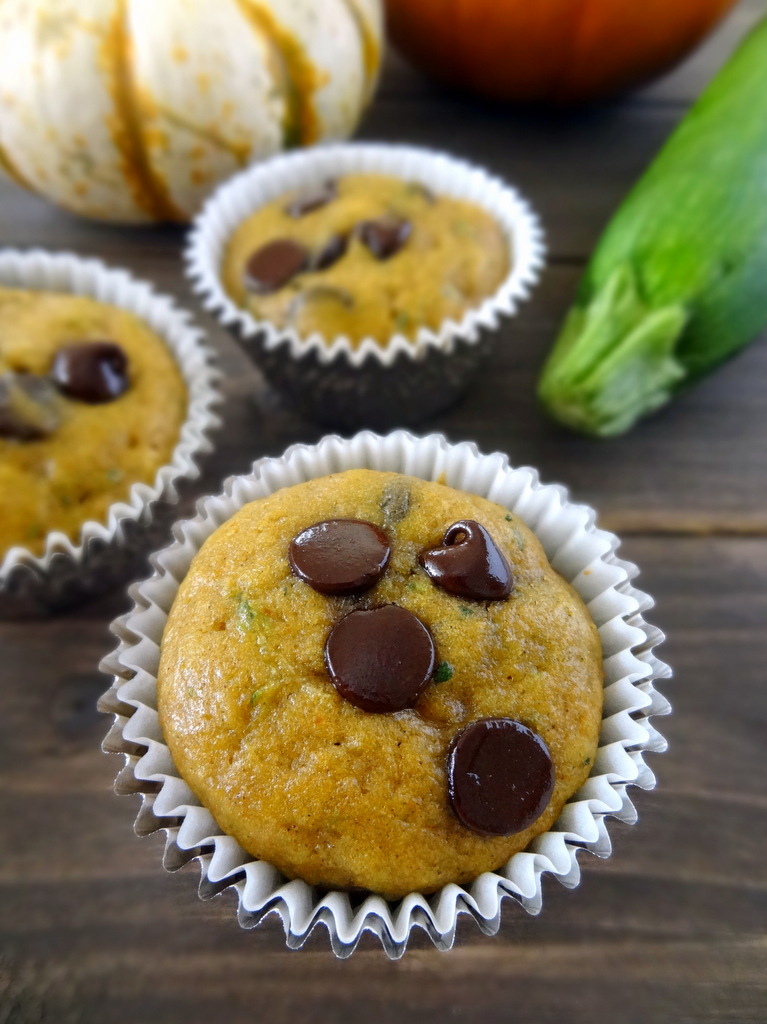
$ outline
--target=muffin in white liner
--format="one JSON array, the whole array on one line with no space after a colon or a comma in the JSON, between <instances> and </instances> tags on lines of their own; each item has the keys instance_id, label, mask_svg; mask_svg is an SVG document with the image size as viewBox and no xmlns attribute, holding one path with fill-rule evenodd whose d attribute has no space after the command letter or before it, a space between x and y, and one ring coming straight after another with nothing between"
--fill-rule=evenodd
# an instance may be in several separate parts
<instances>
[{"instance_id":1,"label":"muffin in white liner","mask_svg":"<svg viewBox=\"0 0 767 1024\"><path fill-rule=\"evenodd\" d=\"M172 871L196 857L201 863L200 897L207 898L231 886L237 891L239 924L249 929L273 911L281 917L289 947L299 948L317 924L325 924L336 956L350 956L364 931L376 933L389 958L402 956L412 927L423 927L439 950L452 947L458 914L469 913L487 935L499 930L502 900L509 895L533 915L541 911L541 874L551 872L568 888L579 882L578 850L585 849L603 858L612 851L605 821L608 814L632 824L637 815L625 789L630 783L650 790L656 781L643 759L645 751L665 751L666 743L649 722L651 716L670 712L669 703L654 689L654 680L671 676L670 668L654 656L653 648L664 639L660 631L644 622L643 613L653 606L652 598L631 586L637 567L616 557L619 539L595 526L595 513L586 506L570 504L563 486L541 484L534 469L511 469L504 454L482 455L472 443L450 444L439 434L419 438L401 430L384 437L364 431L348 441L329 435L315 446L295 445L281 457L257 460L250 475L229 478L221 495L201 499L196 518L175 525L175 543L153 556L154 576L130 589L135 609L112 624L120 646L102 662L102 669L116 678L100 703L101 709L116 716L103 748L126 756L116 782L117 793L140 793L143 802L135 826L138 836L165 829L167 839L163 865ZM220 829L180 776L162 736L156 709L156 682L162 633L180 582L204 540L243 505L287 486L354 467L394 471L444 483L499 503L520 517L539 538L553 566L580 593L600 631L606 680L600 744L590 777L564 808L553 829L541 835L497 871L483 874L467 887L451 884L428 896L415 892L391 902L377 895L330 891L285 879L273 866L253 858Z\"/></svg>"},{"instance_id":2,"label":"muffin in white liner","mask_svg":"<svg viewBox=\"0 0 767 1024\"><path fill-rule=\"evenodd\" d=\"M106 522L85 521L75 541L58 531L49 532L43 554L38 556L21 546L12 547L0 560L0 617L24 617L50 612L117 585L133 572L140 553L151 549L167 527L169 507L178 500L178 485L199 475L197 459L212 448L208 435L220 422L213 409L220 399L218 389L219 371L213 366L214 354L200 330L192 325L191 317L166 296L156 293L150 284L133 278L126 270L110 268L96 259L85 259L69 253L0 251L0 286L81 295L130 311L143 321L166 342L178 364L188 392L188 411L170 462L158 470L152 483L134 482L127 499L111 505Z\"/></svg>"},{"instance_id":3,"label":"muffin in white liner","mask_svg":"<svg viewBox=\"0 0 767 1024\"><path fill-rule=\"evenodd\" d=\"M511 187L478 167L439 152L407 146L380 144L340 144L301 151L270 160L239 174L213 194L194 223L186 255L188 273L204 304L240 341L272 385L310 419L341 428L375 427L379 429L421 421L453 403L467 389L473 372L489 350L503 318L515 315L519 302L528 297L544 263L543 235L538 220L526 201ZM237 305L222 286L221 271L226 246L235 229L256 210L286 192L307 190L331 179L358 173L380 173L420 183L436 194L471 201L495 218L509 241L510 269L500 287L477 307L466 312L459 323L447 319L437 331L422 327L413 341L397 333L383 345L368 337L355 349L345 336L325 340L318 332L304 339L292 329L279 329Z\"/></svg>"}]
</instances>

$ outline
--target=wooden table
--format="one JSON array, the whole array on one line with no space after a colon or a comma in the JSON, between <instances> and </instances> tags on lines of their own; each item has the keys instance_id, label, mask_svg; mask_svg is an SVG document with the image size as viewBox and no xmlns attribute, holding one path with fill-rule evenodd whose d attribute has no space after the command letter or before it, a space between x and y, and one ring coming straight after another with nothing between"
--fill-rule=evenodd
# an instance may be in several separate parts
<instances>
[{"instance_id":1,"label":"wooden table","mask_svg":"<svg viewBox=\"0 0 767 1024\"><path fill-rule=\"evenodd\" d=\"M418 932L405 958L392 965L369 938L346 964L333 960L324 933L315 933L303 953L287 952L278 922L245 934L236 924L231 893L204 904L196 898L196 868L169 875L160 868L162 838L135 839L131 827L137 806L110 790L119 762L98 750L107 722L94 708L105 683L96 666L111 644L107 624L128 605L122 591L46 623L0 625L0 1020L3 1024L258 1021L494 1022L767 1022L767 871L763 750L767 728L767 443L765 439L767 344L761 342L625 439L602 443L569 435L544 421L533 400L533 382L574 290L586 257L610 213L737 39L765 8L764 2L744 2L708 45L676 74L625 102L577 114L543 116L487 106L440 93L393 57L362 136L431 144L480 161L518 186L540 211L548 232L550 264L534 299L504 332L494 356L463 405L425 427L509 453L514 463L538 466L545 481L563 481L577 498L598 507L603 525L624 535L623 555L641 565L640 585L658 598L653 620L669 634L662 652L677 674L666 688L676 713L658 723L671 745L667 755L648 758L660 781L656 792L635 794L641 821L634 829L613 822L614 855L603 863L584 857L582 885L572 893L547 879L542 916L535 920L509 902L499 936L487 939L465 921L452 954L438 954ZM66 248L128 266L193 307L179 264L180 231L120 231L75 220L5 183L0 188L1 244ZM319 431L279 404L230 339L201 314L228 371L226 425L201 491L217 490L224 475L246 470L253 458L319 437Z\"/></svg>"}]
</instances>

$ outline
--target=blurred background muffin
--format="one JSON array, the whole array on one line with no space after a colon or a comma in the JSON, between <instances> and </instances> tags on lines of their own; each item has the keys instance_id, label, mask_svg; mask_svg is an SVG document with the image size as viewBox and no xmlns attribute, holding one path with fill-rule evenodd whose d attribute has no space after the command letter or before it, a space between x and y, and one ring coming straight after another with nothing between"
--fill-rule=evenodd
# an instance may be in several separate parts
<instances>
[{"instance_id":1,"label":"blurred background muffin","mask_svg":"<svg viewBox=\"0 0 767 1024\"><path fill-rule=\"evenodd\" d=\"M501 226L479 205L432 192L420 182L378 174L357 174L326 182L313 189L276 198L249 217L232 235L223 263L223 282L231 297L259 320L267 320L280 329L294 328L302 339L318 332L327 344L346 336L354 349L367 337L383 346L397 333L413 341L422 327L436 332L447 319L459 323L465 313L493 294L508 274L513 256Z\"/></svg>"},{"instance_id":2,"label":"blurred background muffin","mask_svg":"<svg viewBox=\"0 0 767 1024\"><path fill-rule=\"evenodd\" d=\"M126 499L133 483L151 483L160 467L170 461L188 408L187 391L178 366L165 342L135 315L87 297L0 287L0 317L3 327L0 343L0 557L14 545L23 545L38 556L43 552L48 532L61 531L73 542L85 520L105 521L109 505Z\"/></svg>"},{"instance_id":3,"label":"blurred background muffin","mask_svg":"<svg viewBox=\"0 0 767 1024\"><path fill-rule=\"evenodd\" d=\"M179 500L179 487L199 474L198 459L211 448L208 434L217 426L218 374L208 342L173 301L122 270L66 253L0 251L0 313L3 329L0 339L0 617L45 614L115 586L139 568L149 546L165 533L169 508Z\"/></svg>"}]
</instances>

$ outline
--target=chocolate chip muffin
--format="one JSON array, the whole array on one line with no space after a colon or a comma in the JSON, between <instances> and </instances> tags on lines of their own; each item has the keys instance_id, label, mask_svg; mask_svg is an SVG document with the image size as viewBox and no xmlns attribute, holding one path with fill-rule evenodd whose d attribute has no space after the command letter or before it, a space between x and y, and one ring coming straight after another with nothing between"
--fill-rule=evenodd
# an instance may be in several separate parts
<instances>
[{"instance_id":1,"label":"chocolate chip muffin","mask_svg":"<svg viewBox=\"0 0 767 1024\"><path fill-rule=\"evenodd\" d=\"M510 243L492 216L475 204L434 193L419 183L379 174L354 174L298 194L285 194L258 210L233 233L223 260L223 284L230 296L260 320L269 321L280 329L293 328L302 339L317 333L328 342L345 335L355 347L368 336L382 345L397 333L412 340L422 326L436 331L448 319L458 321L497 289L510 270Z\"/></svg>"},{"instance_id":2,"label":"chocolate chip muffin","mask_svg":"<svg viewBox=\"0 0 767 1024\"><path fill-rule=\"evenodd\" d=\"M180 587L164 633L158 677L158 708L165 738L181 774L221 827L250 853L311 884L371 890L393 898L415 890L430 892L449 882L464 883L500 866L551 825L590 772L600 733L603 680L598 632L579 596L551 568L535 535L505 509L479 497L399 474L354 470L290 487L242 508L204 543Z\"/></svg>"},{"instance_id":3,"label":"chocolate chip muffin","mask_svg":"<svg viewBox=\"0 0 767 1024\"><path fill-rule=\"evenodd\" d=\"M74 541L85 520L105 521L110 505L127 498L134 482L152 482L158 469L170 461L187 410L187 393L178 365L163 340L132 314L83 296L0 288L0 551L0 555L17 544L37 554L43 553L47 533L58 530Z\"/></svg>"}]
</instances>

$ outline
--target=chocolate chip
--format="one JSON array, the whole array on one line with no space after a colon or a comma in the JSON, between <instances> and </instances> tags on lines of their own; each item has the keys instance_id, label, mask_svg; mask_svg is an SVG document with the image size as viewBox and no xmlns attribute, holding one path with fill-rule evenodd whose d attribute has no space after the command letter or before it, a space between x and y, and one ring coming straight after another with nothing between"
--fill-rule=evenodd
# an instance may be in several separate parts
<instances>
[{"instance_id":1,"label":"chocolate chip","mask_svg":"<svg viewBox=\"0 0 767 1024\"><path fill-rule=\"evenodd\" d=\"M345 254L348 248L348 236L341 234L333 234L314 255L311 262L311 269L318 271L325 270L329 268L341 259Z\"/></svg>"},{"instance_id":2,"label":"chocolate chip","mask_svg":"<svg viewBox=\"0 0 767 1024\"><path fill-rule=\"evenodd\" d=\"M244 273L245 285L247 289L257 294L268 294L278 291L307 266L309 259L309 252L303 245L290 239L278 239L264 245L250 256L246 264Z\"/></svg>"},{"instance_id":3,"label":"chocolate chip","mask_svg":"<svg viewBox=\"0 0 767 1024\"><path fill-rule=\"evenodd\" d=\"M542 738L521 723L507 718L486 718L474 722L465 728L453 739L448 754L447 764L449 797L453 810L463 825L476 832L489 835L508 835L525 830L541 815L548 803L554 786L555 770L548 749Z\"/></svg>"},{"instance_id":4,"label":"chocolate chip","mask_svg":"<svg viewBox=\"0 0 767 1024\"><path fill-rule=\"evenodd\" d=\"M331 180L326 182L318 188L304 191L295 196L291 202L285 207L285 212L294 219L299 219L306 215L319 209L336 199L338 194L337 183Z\"/></svg>"},{"instance_id":5,"label":"chocolate chip","mask_svg":"<svg viewBox=\"0 0 767 1024\"><path fill-rule=\"evenodd\" d=\"M125 392L129 385L127 356L121 347L109 341L76 342L65 346L56 353L50 375L62 392L68 396L84 402L95 404L113 401Z\"/></svg>"},{"instance_id":6,"label":"chocolate chip","mask_svg":"<svg viewBox=\"0 0 767 1024\"><path fill-rule=\"evenodd\" d=\"M508 598L513 586L513 578L507 561L485 528L474 520L465 520L451 525L444 534L442 546L423 552L419 558L420 563L435 583L451 593L470 599L494 601Z\"/></svg>"},{"instance_id":7,"label":"chocolate chip","mask_svg":"<svg viewBox=\"0 0 767 1024\"><path fill-rule=\"evenodd\" d=\"M383 260L389 259L402 249L408 240L412 232L412 224L407 220L396 218L384 218L380 219L362 222L357 225L356 232L363 243L377 259Z\"/></svg>"},{"instance_id":8,"label":"chocolate chip","mask_svg":"<svg viewBox=\"0 0 767 1024\"><path fill-rule=\"evenodd\" d=\"M22 441L38 440L54 432L61 420L60 398L54 385L48 378L29 373L18 373L10 371L0 375L0 436Z\"/></svg>"},{"instance_id":9,"label":"chocolate chip","mask_svg":"<svg viewBox=\"0 0 767 1024\"><path fill-rule=\"evenodd\" d=\"M314 524L300 533L292 540L289 550L289 562L293 573L321 593L331 595L349 595L359 593L372 587L385 572L391 553L391 547L386 533L371 522L352 519L333 519Z\"/></svg>"},{"instance_id":10,"label":"chocolate chip","mask_svg":"<svg viewBox=\"0 0 767 1024\"><path fill-rule=\"evenodd\" d=\"M325 648L325 661L334 686L345 700L366 711L380 713L399 711L414 704L431 679L435 662L435 649L431 635L425 625L410 611L395 605L386 605L370 610L356 610L345 617L330 631Z\"/></svg>"}]
</instances>

